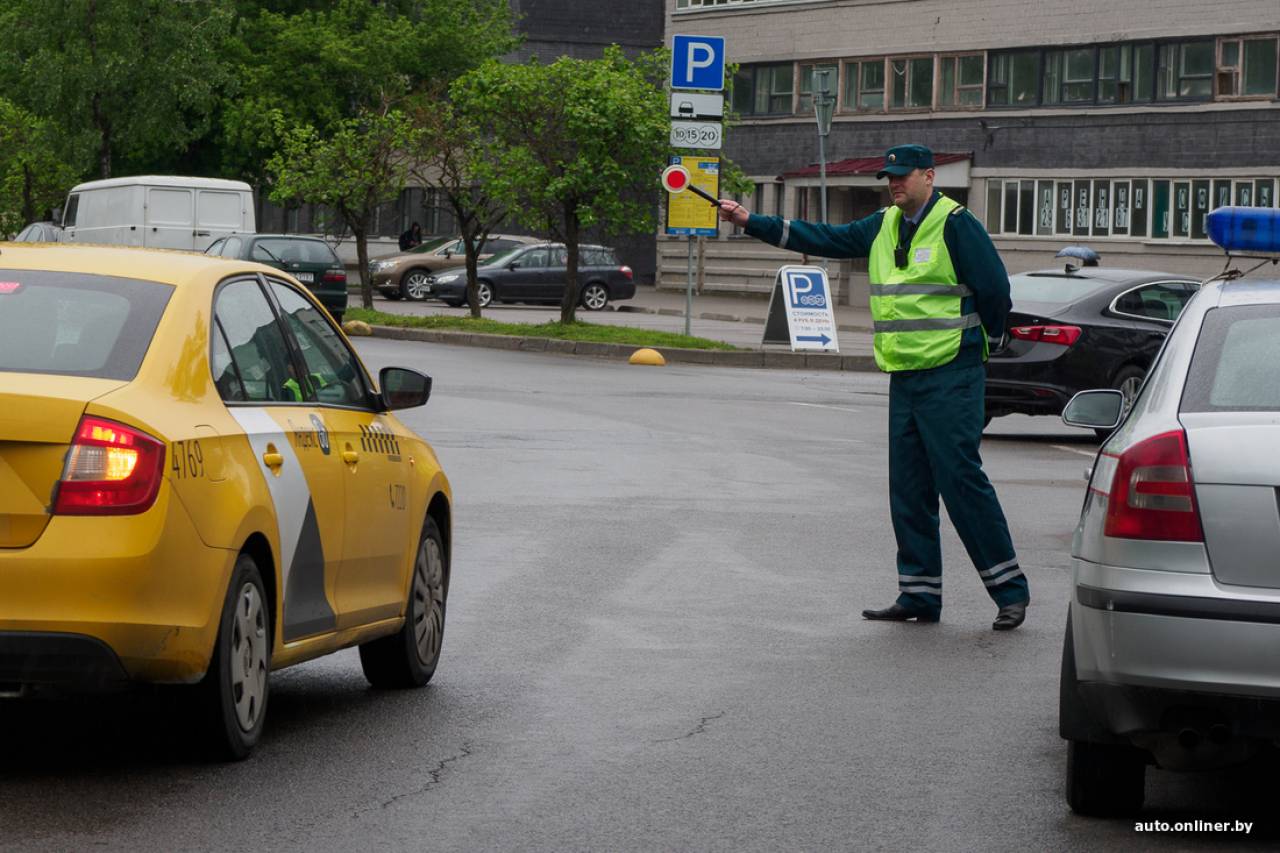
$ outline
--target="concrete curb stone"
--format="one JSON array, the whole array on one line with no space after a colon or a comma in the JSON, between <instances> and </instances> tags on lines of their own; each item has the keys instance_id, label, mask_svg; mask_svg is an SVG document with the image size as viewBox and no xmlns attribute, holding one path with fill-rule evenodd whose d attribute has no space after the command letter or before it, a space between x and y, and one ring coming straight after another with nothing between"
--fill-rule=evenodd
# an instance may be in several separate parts
<instances>
[{"instance_id":1,"label":"concrete curb stone","mask_svg":"<svg viewBox=\"0 0 1280 853\"><path fill-rule=\"evenodd\" d=\"M481 347L517 351L544 352L568 355L627 360L639 345L565 340L551 338L527 337L430 329L373 325L372 330L373 337ZM877 371L873 357L824 353L750 350L725 351L655 347L669 363L755 368L774 368L798 370Z\"/></svg>"}]
</instances>

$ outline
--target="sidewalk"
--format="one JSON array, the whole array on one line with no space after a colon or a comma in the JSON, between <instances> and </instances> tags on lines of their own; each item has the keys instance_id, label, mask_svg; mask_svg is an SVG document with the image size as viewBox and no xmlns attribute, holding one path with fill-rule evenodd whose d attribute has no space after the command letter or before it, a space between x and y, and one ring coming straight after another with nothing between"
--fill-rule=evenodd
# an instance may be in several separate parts
<instances>
[{"instance_id":1,"label":"sidewalk","mask_svg":"<svg viewBox=\"0 0 1280 853\"><path fill-rule=\"evenodd\" d=\"M705 292L701 295L694 294L692 301L692 317L704 320L746 322L764 324L768 315L769 298ZM637 285L635 297L615 305L616 312L634 312L684 317L686 308L686 295L684 291L658 290L652 285ZM849 333L851 339L865 333L869 345L872 332L872 321L868 306L835 305L833 309L838 332Z\"/></svg>"}]
</instances>

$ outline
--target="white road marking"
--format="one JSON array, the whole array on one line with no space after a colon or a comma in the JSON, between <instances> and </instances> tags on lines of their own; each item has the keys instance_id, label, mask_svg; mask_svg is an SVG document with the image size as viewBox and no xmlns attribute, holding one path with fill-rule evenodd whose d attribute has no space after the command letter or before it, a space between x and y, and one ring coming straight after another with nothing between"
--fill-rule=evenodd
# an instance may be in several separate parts
<instances>
[{"instance_id":1,"label":"white road marking","mask_svg":"<svg viewBox=\"0 0 1280 853\"><path fill-rule=\"evenodd\" d=\"M1096 456L1096 451L1086 451L1071 447L1062 445L1051 445L1052 448L1092 458Z\"/></svg>"},{"instance_id":2,"label":"white road marking","mask_svg":"<svg viewBox=\"0 0 1280 853\"><path fill-rule=\"evenodd\" d=\"M790 405L829 409L846 412L856 413L861 410L854 408L821 404L816 404L792 401L788 403Z\"/></svg>"}]
</instances>

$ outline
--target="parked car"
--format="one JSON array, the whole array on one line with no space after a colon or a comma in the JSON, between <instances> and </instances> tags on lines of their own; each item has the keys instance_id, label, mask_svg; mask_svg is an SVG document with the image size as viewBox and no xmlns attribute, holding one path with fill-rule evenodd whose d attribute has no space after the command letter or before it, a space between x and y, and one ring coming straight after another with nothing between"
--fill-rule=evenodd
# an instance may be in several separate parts
<instances>
[{"instance_id":1,"label":"parked car","mask_svg":"<svg viewBox=\"0 0 1280 853\"><path fill-rule=\"evenodd\" d=\"M1280 517L1277 513L1280 473L1280 280L1230 278L1208 281L1182 312L1126 417L1122 392L1090 389L1074 397L1062 415L1067 424L1114 431L1096 457L1072 547L1073 582L1061 669L1059 733L1067 740L1067 801L1074 811L1091 815L1133 813L1143 804L1145 767L1150 763L1173 770L1219 767L1246 760L1280 739L1280 684L1275 655L1280 644ZM1208 215L1209 234L1230 253L1259 252L1258 234L1270 242L1260 247L1280 256L1280 210L1222 207Z\"/></svg>"},{"instance_id":2,"label":"parked car","mask_svg":"<svg viewBox=\"0 0 1280 853\"><path fill-rule=\"evenodd\" d=\"M1063 268L1010 275L1012 307L1002 339L993 345L987 365L985 399L987 420L1009 414L1058 415L1076 391L1104 387L1118 389L1131 401L1170 328L1200 284L1192 277L1167 272L1068 265Z\"/></svg>"},{"instance_id":3,"label":"parked car","mask_svg":"<svg viewBox=\"0 0 1280 853\"><path fill-rule=\"evenodd\" d=\"M371 261L369 268L373 287L389 299L421 300L427 298L425 287L429 276L440 271L465 265L465 243L460 237L431 239L408 251ZM515 247L539 242L539 238L519 235L492 234L482 243L479 260L486 261L495 254Z\"/></svg>"},{"instance_id":4,"label":"parked car","mask_svg":"<svg viewBox=\"0 0 1280 853\"><path fill-rule=\"evenodd\" d=\"M216 239L232 234L252 234L256 231L254 202L251 187L243 181L179 176L130 176L92 181L76 185L67 196L62 221L64 242L125 245L203 251Z\"/></svg>"},{"instance_id":5,"label":"parked car","mask_svg":"<svg viewBox=\"0 0 1280 853\"><path fill-rule=\"evenodd\" d=\"M427 403L431 378L407 368L383 367L375 385L358 356L309 291L259 264L194 254L95 246L5 247L0 257L0 464L0 704L63 691L122 689L134 684L181 684L194 703L187 723L225 758L244 758L260 738L269 703L269 672L358 644L364 676L376 687L421 687L436 670L443 636L451 541L450 485L429 444L404 425L393 412Z\"/></svg>"},{"instance_id":6,"label":"parked car","mask_svg":"<svg viewBox=\"0 0 1280 853\"><path fill-rule=\"evenodd\" d=\"M561 303L567 282L567 253L563 244L543 243L516 248L494 257L477 270L479 307L486 307L493 302ZM631 267L620 264L613 249L596 245L580 245L578 273L580 304L588 310L602 311L610 301L630 299L634 296L635 288ZM433 276L428 284L429 294L456 308L466 302L466 271L462 268Z\"/></svg>"},{"instance_id":7,"label":"parked car","mask_svg":"<svg viewBox=\"0 0 1280 853\"><path fill-rule=\"evenodd\" d=\"M216 241L206 250L206 254L259 262L286 272L310 289L338 323L342 322L348 303L347 277L345 267L327 242L320 238L292 235L257 234L226 237Z\"/></svg>"},{"instance_id":8,"label":"parked car","mask_svg":"<svg viewBox=\"0 0 1280 853\"><path fill-rule=\"evenodd\" d=\"M34 242L47 243L60 242L62 238L62 228L54 222L35 222L26 226L13 238L13 242Z\"/></svg>"}]
</instances>

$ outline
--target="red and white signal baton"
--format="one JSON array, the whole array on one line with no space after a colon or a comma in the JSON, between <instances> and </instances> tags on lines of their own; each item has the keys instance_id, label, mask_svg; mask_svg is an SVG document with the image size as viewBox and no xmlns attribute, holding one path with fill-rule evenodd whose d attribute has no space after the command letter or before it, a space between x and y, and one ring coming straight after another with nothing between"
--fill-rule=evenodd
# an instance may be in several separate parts
<instances>
[{"instance_id":1,"label":"red and white signal baton","mask_svg":"<svg viewBox=\"0 0 1280 853\"><path fill-rule=\"evenodd\" d=\"M720 203L715 197L693 184L688 171L683 165L674 164L667 167L663 172L661 178L662 185L667 192L674 195L689 190L718 208Z\"/></svg>"}]
</instances>

